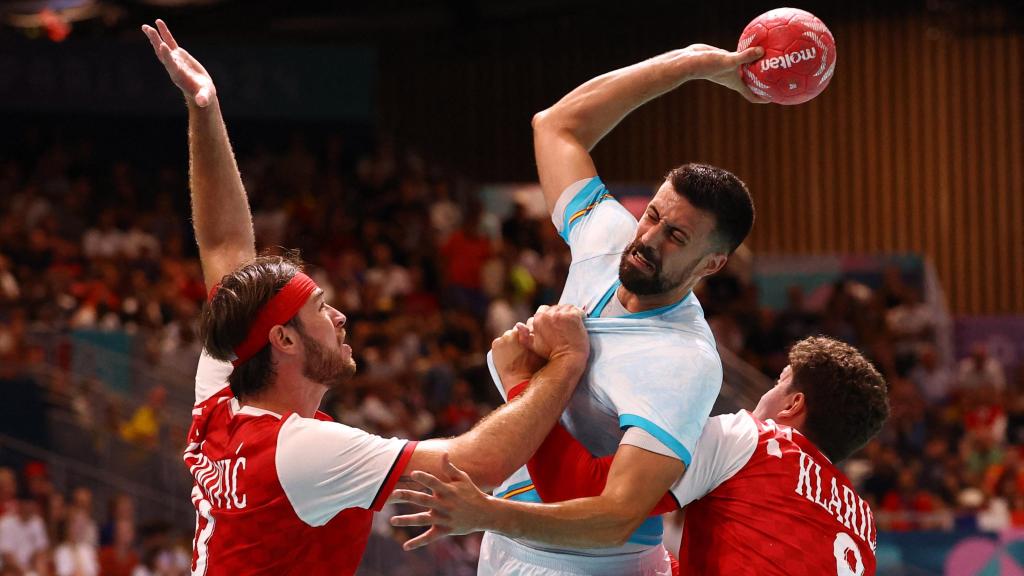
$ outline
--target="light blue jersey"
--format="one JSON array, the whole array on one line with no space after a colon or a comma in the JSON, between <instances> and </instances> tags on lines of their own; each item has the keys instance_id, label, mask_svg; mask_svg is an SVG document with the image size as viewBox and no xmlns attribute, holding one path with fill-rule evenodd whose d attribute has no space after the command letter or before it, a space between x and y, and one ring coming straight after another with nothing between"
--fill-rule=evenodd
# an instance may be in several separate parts
<instances>
[{"instance_id":1,"label":"light blue jersey","mask_svg":"<svg viewBox=\"0 0 1024 576\"><path fill-rule=\"evenodd\" d=\"M720 389L723 372L714 339L697 298L692 293L672 305L639 313L628 313L616 297L621 253L634 238L638 224L635 218L609 194L599 177L572 184L560 197L552 216L559 233L571 247L572 261L560 303L577 305L587 312L586 326L591 337L591 356L586 374L576 390L560 422L594 454L600 457L613 454L622 442L682 460L687 466ZM594 550L561 550L539 543L520 541L510 544L578 556L612 556L642 552L662 542L661 518L648 518L623 547ZM494 495L524 501L540 501L524 466L495 491ZM492 374L500 390L500 384L492 368Z\"/></svg>"}]
</instances>

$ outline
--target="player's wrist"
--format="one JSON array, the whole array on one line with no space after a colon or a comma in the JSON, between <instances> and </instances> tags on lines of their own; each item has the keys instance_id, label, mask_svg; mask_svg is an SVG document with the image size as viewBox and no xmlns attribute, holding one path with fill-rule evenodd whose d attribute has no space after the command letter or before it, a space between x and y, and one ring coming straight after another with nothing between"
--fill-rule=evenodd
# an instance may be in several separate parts
<instances>
[{"instance_id":1,"label":"player's wrist","mask_svg":"<svg viewBox=\"0 0 1024 576\"><path fill-rule=\"evenodd\" d=\"M517 537L521 535L514 525L514 520L509 501L490 495L486 495L484 506L485 511L483 524L480 528L483 530L492 531L510 537Z\"/></svg>"},{"instance_id":2,"label":"player's wrist","mask_svg":"<svg viewBox=\"0 0 1024 576\"><path fill-rule=\"evenodd\" d=\"M200 106L196 101L195 95L185 95L185 99L189 112L196 112L200 113L213 111L215 109L219 108L219 100L216 91L212 88L208 97L208 103L204 106Z\"/></svg>"},{"instance_id":3,"label":"player's wrist","mask_svg":"<svg viewBox=\"0 0 1024 576\"><path fill-rule=\"evenodd\" d=\"M525 392L530 383L530 379L528 378L515 385L510 388L507 392L508 402L519 396Z\"/></svg>"},{"instance_id":4,"label":"player's wrist","mask_svg":"<svg viewBox=\"0 0 1024 576\"><path fill-rule=\"evenodd\" d=\"M549 357L549 364L556 363L563 366L568 369L585 369L589 356L589 349L581 349L566 346L568 347L553 349Z\"/></svg>"}]
</instances>

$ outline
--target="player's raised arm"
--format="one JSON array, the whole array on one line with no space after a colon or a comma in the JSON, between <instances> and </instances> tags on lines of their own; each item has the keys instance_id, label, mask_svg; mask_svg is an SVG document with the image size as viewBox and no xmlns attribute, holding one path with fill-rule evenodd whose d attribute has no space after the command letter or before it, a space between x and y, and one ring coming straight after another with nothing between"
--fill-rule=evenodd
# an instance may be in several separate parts
<instances>
[{"instance_id":1,"label":"player's raised arm","mask_svg":"<svg viewBox=\"0 0 1024 576\"><path fill-rule=\"evenodd\" d=\"M156 20L156 28L146 25L142 27L170 78L184 94L189 114L189 151L192 218L206 284L208 290L218 283L223 276L255 256L255 240L248 201L228 137L211 76L195 58L179 46L162 20Z\"/></svg>"},{"instance_id":2,"label":"player's raised arm","mask_svg":"<svg viewBox=\"0 0 1024 576\"><path fill-rule=\"evenodd\" d=\"M691 45L597 77L576 88L551 107L533 117L534 148L540 182L549 211L553 211L562 192L575 182L595 176L597 172L589 151L629 113L645 103L680 86L684 82L695 79L706 79L729 87L753 102L765 102L744 86L739 74L739 67L760 58L763 53L759 46L739 52L730 52L704 45Z\"/></svg>"}]
</instances>

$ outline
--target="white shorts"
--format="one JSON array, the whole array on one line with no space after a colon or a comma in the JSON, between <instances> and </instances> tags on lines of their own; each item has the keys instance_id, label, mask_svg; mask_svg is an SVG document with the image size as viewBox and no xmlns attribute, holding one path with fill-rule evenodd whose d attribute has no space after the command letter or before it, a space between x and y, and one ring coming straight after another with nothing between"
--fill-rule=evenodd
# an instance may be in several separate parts
<instances>
[{"instance_id":1,"label":"white shorts","mask_svg":"<svg viewBox=\"0 0 1024 576\"><path fill-rule=\"evenodd\" d=\"M611 556L579 556L542 551L519 544L503 536L487 532L482 538L478 568L478 576L671 576L671 563L667 552L662 545L640 552Z\"/></svg>"}]
</instances>

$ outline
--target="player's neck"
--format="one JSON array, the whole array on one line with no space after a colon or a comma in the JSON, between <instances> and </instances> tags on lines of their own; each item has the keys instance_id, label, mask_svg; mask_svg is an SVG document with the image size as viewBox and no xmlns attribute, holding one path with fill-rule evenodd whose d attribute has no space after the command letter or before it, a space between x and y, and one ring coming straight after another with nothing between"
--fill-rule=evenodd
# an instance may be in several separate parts
<instances>
[{"instance_id":1,"label":"player's neck","mask_svg":"<svg viewBox=\"0 0 1024 576\"><path fill-rule=\"evenodd\" d=\"M283 415L293 412L304 418L312 418L318 409L326 391L326 387L304 377L300 372L289 375L284 367L279 367L279 372L268 389L257 396L252 396L242 400L241 404Z\"/></svg>"},{"instance_id":2,"label":"player's neck","mask_svg":"<svg viewBox=\"0 0 1024 576\"><path fill-rule=\"evenodd\" d=\"M678 302L691 292L693 287L693 283L687 283L674 290L660 294L646 295L638 295L631 292L624 287L620 285L617 291L616 295L622 305L631 313L637 313L655 309L674 304Z\"/></svg>"}]
</instances>

